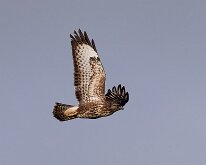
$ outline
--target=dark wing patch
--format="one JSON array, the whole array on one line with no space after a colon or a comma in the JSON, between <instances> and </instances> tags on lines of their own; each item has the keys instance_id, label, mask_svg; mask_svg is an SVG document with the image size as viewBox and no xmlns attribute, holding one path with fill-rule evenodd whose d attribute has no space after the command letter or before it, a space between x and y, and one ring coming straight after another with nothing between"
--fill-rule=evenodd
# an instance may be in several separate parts
<instances>
[{"instance_id":1,"label":"dark wing patch","mask_svg":"<svg viewBox=\"0 0 206 165\"><path fill-rule=\"evenodd\" d=\"M107 96L105 97L113 101L118 103L122 106L124 106L129 100L129 93L125 91L125 87L120 84L117 88L114 86L111 91L110 88L105 96Z\"/></svg>"},{"instance_id":2,"label":"dark wing patch","mask_svg":"<svg viewBox=\"0 0 206 165\"><path fill-rule=\"evenodd\" d=\"M71 33L70 36L70 37L72 40L71 39L72 44L84 44L88 45L92 47L96 53L98 53L96 48L95 43L93 39L90 41L88 36L86 32L84 30L84 34L79 28L78 33L75 31L74 32L74 37Z\"/></svg>"}]
</instances>

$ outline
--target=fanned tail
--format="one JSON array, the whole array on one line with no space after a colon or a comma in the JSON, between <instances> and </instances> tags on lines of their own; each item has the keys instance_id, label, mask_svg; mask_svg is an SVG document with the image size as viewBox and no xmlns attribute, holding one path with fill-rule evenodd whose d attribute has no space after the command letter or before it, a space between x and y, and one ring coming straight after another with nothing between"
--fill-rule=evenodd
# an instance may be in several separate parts
<instances>
[{"instance_id":1,"label":"fanned tail","mask_svg":"<svg viewBox=\"0 0 206 165\"><path fill-rule=\"evenodd\" d=\"M77 113L77 111L78 107L76 106L63 104L61 103L56 103L53 110L53 114L55 118L61 121L71 120L72 119L77 118L78 111Z\"/></svg>"}]
</instances>

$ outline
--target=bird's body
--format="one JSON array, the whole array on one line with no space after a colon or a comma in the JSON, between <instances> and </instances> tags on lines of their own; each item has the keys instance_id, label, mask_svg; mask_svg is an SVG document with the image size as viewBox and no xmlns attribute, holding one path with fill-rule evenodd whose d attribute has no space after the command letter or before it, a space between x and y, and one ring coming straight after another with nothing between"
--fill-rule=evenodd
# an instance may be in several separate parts
<instances>
[{"instance_id":1,"label":"bird's body","mask_svg":"<svg viewBox=\"0 0 206 165\"><path fill-rule=\"evenodd\" d=\"M121 109L123 109L123 106L128 102L129 98L129 94L125 90L124 86L119 85L117 88L113 87L111 91L110 88L105 96L105 85L106 75L102 64L98 55L96 47L93 38L90 42L86 32L82 33L80 29L78 32L74 31L74 36L70 34L71 40L72 49L74 68L74 79L75 91L76 97L79 102L79 106L75 106L58 103L54 106L53 114L58 120L63 121L70 120L76 118L83 118L94 119L108 116Z\"/></svg>"}]
</instances>

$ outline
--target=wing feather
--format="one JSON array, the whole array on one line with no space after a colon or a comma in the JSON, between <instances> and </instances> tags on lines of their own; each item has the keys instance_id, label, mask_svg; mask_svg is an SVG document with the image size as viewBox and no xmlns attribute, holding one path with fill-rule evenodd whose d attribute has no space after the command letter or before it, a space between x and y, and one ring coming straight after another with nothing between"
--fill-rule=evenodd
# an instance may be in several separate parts
<instances>
[{"instance_id":1,"label":"wing feather","mask_svg":"<svg viewBox=\"0 0 206 165\"><path fill-rule=\"evenodd\" d=\"M90 88L89 92L90 100L93 101L102 100L104 98L105 92L105 81L106 77L102 66L99 58L91 57L90 60L90 64L92 71L92 73L90 81L89 90Z\"/></svg>"},{"instance_id":2,"label":"wing feather","mask_svg":"<svg viewBox=\"0 0 206 165\"><path fill-rule=\"evenodd\" d=\"M116 89L115 85L112 89L112 90L109 89L106 95L105 95L107 99L111 100L117 103L122 106L124 106L129 100L129 93L127 92L126 91L124 86L121 86L121 83Z\"/></svg>"},{"instance_id":3,"label":"wing feather","mask_svg":"<svg viewBox=\"0 0 206 165\"><path fill-rule=\"evenodd\" d=\"M77 100L81 103L82 103L94 100L99 99L104 96L105 90L105 78L106 76L103 67L99 58L95 44L93 39L90 41L88 36L86 32L82 33L82 32L79 28L78 33L74 30L74 35L70 35L71 39L72 50L74 67L74 78L75 92Z\"/></svg>"}]
</instances>

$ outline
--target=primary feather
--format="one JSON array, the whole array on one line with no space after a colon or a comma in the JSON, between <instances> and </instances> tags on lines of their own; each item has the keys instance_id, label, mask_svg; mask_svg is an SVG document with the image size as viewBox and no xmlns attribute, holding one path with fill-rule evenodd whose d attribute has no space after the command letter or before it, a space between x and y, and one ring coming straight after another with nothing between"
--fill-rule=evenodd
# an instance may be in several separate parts
<instances>
[{"instance_id":1,"label":"primary feather","mask_svg":"<svg viewBox=\"0 0 206 165\"><path fill-rule=\"evenodd\" d=\"M90 40L86 32L82 32L79 28L78 32L74 31L74 35L70 35L71 39L72 50L74 69L74 81L75 91L76 97L79 102L79 106L74 106L58 103L54 107L53 113L56 118L61 121L70 120L76 118L88 118L93 119L103 117L110 115L119 110L123 108L124 105L128 102L129 98L129 94L125 91L125 87L120 85L117 88L113 87L111 91L110 88L105 96L105 85L106 75L102 64L96 48L94 40Z\"/></svg>"}]
</instances>

